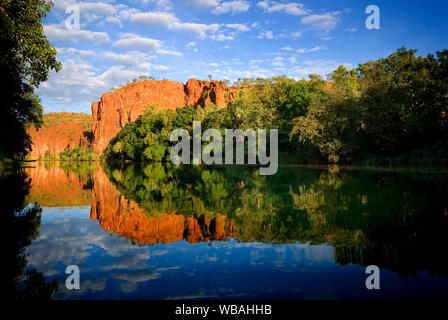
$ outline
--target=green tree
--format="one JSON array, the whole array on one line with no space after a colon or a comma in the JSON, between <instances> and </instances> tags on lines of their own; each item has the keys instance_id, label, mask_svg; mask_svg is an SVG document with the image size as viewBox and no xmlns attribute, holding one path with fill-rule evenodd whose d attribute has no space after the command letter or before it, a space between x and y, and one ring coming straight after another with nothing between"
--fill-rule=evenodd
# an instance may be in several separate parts
<instances>
[{"instance_id":1,"label":"green tree","mask_svg":"<svg viewBox=\"0 0 448 320\"><path fill-rule=\"evenodd\" d=\"M416 57L416 50L407 50L404 46L388 57L366 63L359 66L360 82L362 93L360 100L364 128L362 140L367 152L389 155L394 155L430 145L445 143L447 137L447 121L448 101L447 91L448 73L447 64L448 50L436 53L436 57L430 54L425 57Z\"/></svg>"},{"instance_id":2,"label":"green tree","mask_svg":"<svg viewBox=\"0 0 448 320\"><path fill-rule=\"evenodd\" d=\"M43 19L52 7L53 3L40 0L0 0L0 72L3 81L0 90L2 98L2 105L0 109L0 138L2 142L0 148L0 158L20 159L25 157L27 150L31 149L31 142L26 130L27 125L39 126L41 122L42 110L39 99L34 93L34 89L38 87L40 83L46 80L50 69L60 71L61 65L56 59L56 48L52 46L45 36L43 28Z\"/></svg>"}]
</instances>

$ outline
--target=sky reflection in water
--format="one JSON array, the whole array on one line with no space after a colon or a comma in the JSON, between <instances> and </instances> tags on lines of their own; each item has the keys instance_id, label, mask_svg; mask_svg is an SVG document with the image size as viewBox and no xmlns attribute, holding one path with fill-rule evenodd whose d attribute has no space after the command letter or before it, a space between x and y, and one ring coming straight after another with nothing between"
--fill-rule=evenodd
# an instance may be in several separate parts
<instances>
[{"instance_id":1,"label":"sky reflection in water","mask_svg":"<svg viewBox=\"0 0 448 320\"><path fill-rule=\"evenodd\" d=\"M43 208L39 236L26 249L28 264L44 274L48 280L56 279L60 284L54 299L251 298L288 299L428 298L448 296L447 263L444 258L444 237L448 223L444 210L448 205L446 176L440 173L400 172L282 167L276 177L259 177L255 168L202 168L168 167L156 164L143 166L68 168L58 166L30 168L26 172L32 179L32 187L27 201L40 203ZM381 269L381 290L371 292L365 288L365 266L376 263ZM72 291L65 289L65 267L71 264L78 265L81 271L81 289ZM68 183L70 192L63 192Z\"/></svg>"}]
</instances>

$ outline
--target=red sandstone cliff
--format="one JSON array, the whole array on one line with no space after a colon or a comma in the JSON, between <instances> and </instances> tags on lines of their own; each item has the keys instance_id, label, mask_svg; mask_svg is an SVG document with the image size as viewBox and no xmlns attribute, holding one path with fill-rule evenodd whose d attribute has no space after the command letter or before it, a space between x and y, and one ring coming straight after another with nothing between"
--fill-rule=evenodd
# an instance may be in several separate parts
<instances>
[{"instance_id":1,"label":"red sandstone cliff","mask_svg":"<svg viewBox=\"0 0 448 320\"><path fill-rule=\"evenodd\" d=\"M87 114L71 113L61 112L63 113L51 113L43 116L43 124L41 128L37 130L33 127L26 131L30 135L32 143L32 151L30 151L29 155L31 159L36 159L40 157L44 157L47 151L54 155L58 155L67 147L71 149L79 145L89 145L89 137L91 134L91 119Z\"/></svg>"},{"instance_id":2,"label":"red sandstone cliff","mask_svg":"<svg viewBox=\"0 0 448 320\"><path fill-rule=\"evenodd\" d=\"M213 103L221 107L226 107L228 102L233 101L234 95L236 91L234 88L228 87L225 83L216 81L203 81L191 79L185 85L178 82L166 80L150 80L132 83L112 93L107 93L103 94L99 102L92 102L93 130L93 148L98 154L102 153L110 141L126 123L134 121L145 112L145 107L157 105L162 109L170 109L174 110L178 107L200 105L204 107L208 104Z\"/></svg>"}]
</instances>

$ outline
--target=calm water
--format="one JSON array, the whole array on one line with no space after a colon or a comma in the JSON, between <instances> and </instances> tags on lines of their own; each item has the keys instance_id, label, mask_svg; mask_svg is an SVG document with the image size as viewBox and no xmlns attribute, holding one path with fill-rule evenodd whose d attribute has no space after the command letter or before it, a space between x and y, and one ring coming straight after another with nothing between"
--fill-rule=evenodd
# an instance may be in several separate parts
<instances>
[{"instance_id":1,"label":"calm water","mask_svg":"<svg viewBox=\"0 0 448 320\"><path fill-rule=\"evenodd\" d=\"M448 233L448 174L439 171L405 170L378 170L362 168L319 168L283 166L275 176L259 176L257 168L236 166L218 167L165 166L160 164L109 166L96 163L85 163L70 167L66 164L35 163L24 171L31 180L31 187L24 201L38 204L42 209L39 222L35 224L30 244L24 247L27 262L26 269L33 268L42 273L48 281L55 279L60 286L53 299L237 298L300 299L380 299L448 297L448 262L447 256ZM65 289L65 267L71 264L79 266L81 273L81 289L72 291ZM366 266L374 264L381 268L381 289L369 291L365 288Z\"/></svg>"}]
</instances>

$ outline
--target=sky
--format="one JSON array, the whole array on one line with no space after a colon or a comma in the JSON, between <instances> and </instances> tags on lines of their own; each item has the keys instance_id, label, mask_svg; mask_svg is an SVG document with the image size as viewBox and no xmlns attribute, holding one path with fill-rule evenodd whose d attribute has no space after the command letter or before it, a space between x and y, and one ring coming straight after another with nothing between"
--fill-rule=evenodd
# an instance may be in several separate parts
<instances>
[{"instance_id":1,"label":"sky","mask_svg":"<svg viewBox=\"0 0 448 320\"><path fill-rule=\"evenodd\" d=\"M99 101L102 94L141 76L185 82L191 78L207 80L210 74L213 79L234 81L240 78L262 78L284 75L298 79L306 78L311 72L326 76L340 65L355 69L361 63L387 56L403 46L409 49L418 49L418 55L424 55L448 48L448 0L409 1L359 0L309 0L305 1L277 0L133 0L126 1L112 0L93 1L53 0L54 6L44 21L45 34L58 51L57 56L63 67L58 73L51 71L48 80L40 85L37 91L46 112L74 111L90 113L92 101ZM372 14L365 11L369 5L376 5L379 10L379 29L367 29L365 20ZM79 25L75 17L79 11Z\"/></svg>"}]
</instances>

